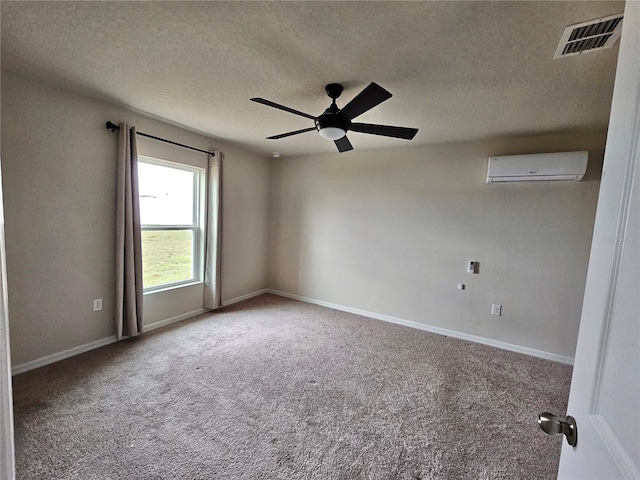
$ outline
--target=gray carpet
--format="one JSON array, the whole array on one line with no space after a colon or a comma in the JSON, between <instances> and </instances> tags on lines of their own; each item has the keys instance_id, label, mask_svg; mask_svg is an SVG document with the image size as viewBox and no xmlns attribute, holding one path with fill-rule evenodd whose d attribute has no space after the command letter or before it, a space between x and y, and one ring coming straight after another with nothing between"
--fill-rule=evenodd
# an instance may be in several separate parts
<instances>
[{"instance_id":1,"label":"gray carpet","mask_svg":"<svg viewBox=\"0 0 640 480\"><path fill-rule=\"evenodd\" d=\"M114 344L14 377L14 389L18 479L522 479L555 479L562 439L545 436L536 426L536 414L543 411L565 414L572 367L269 295L264 295L125 342Z\"/></svg>"}]
</instances>

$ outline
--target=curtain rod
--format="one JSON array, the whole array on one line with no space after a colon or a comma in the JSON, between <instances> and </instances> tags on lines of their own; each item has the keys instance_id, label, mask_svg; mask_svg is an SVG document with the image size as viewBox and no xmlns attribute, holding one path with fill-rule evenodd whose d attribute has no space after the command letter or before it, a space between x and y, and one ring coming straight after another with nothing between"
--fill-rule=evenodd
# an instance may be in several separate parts
<instances>
[{"instance_id":1,"label":"curtain rod","mask_svg":"<svg viewBox=\"0 0 640 480\"><path fill-rule=\"evenodd\" d=\"M136 134L156 140L171 144L185 148L208 154L214 156L214 152L204 150L194 147L186 145L169 140L148 134L140 132L136 132ZM117 131L120 127L110 121L106 121L106 129L110 130L113 132Z\"/></svg>"}]
</instances>

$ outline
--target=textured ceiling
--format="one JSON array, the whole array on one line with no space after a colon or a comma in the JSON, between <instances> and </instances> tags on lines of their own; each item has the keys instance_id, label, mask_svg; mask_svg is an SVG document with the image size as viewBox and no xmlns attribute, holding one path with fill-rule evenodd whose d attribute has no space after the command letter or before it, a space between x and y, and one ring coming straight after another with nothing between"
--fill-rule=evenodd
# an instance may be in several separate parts
<instances>
[{"instance_id":1,"label":"textured ceiling","mask_svg":"<svg viewBox=\"0 0 640 480\"><path fill-rule=\"evenodd\" d=\"M323 85L337 81L346 87L337 105L342 106L373 80L395 96L359 117L358 121L420 128L416 137L409 141L350 132L349 137L355 149L383 148L607 127L618 48L552 60L564 26L624 11L624 2L363 2L99 2L2 2L2 68L134 108L265 154L276 150L288 156L336 151L333 143L312 132L279 140L265 140L268 136L312 126L313 121L248 101L252 97L262 97L317 116L330 104Z\"/></svg>"}]
</instances>

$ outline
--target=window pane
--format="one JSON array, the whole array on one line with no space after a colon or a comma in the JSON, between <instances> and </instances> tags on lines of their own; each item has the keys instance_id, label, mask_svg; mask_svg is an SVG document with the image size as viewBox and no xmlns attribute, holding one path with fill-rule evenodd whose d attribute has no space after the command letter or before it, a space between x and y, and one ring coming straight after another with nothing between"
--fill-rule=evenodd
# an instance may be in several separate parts
<instances>
[{"instance_id":1,"label":"window pane","mask_svg":"<svg viewBox=\"0 0 640 480\"><path fill-rule=\"evenodd\" d=\"M192 225L194 221L194 172L180 169L139 162L138 167L141 224L146 225Z\"/></svg>"},{"instance_id":2,"label":"window pane","mask_svg":"<svg viewBox=\"0 0 640 480\"><path fill-rule=\"evenodd\" d=\"M189 230L176 230L172 231L162 230L142 230L143 276L143 286L146 288L193 279L193 232Z\"/></svg>"}]
</instances>

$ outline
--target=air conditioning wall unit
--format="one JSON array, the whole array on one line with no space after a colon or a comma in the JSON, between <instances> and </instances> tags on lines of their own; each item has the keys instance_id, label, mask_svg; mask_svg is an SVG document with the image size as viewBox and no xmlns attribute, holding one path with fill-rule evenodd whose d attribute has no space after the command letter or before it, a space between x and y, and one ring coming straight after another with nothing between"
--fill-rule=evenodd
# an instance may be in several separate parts
<instances>
[{"instance_id":1,"label":"air conditioning wall unit","mask_svg":"<svg viewBox=\"0 0 640 480\"><path fill-rule=\"evenodd\" d=\"M538 154L500 156L489 157L486 183L545 181L581 181L586 171L588 156L588 151L575 151L573 152L566 152Z\"/></svg>"}]
</instances>

